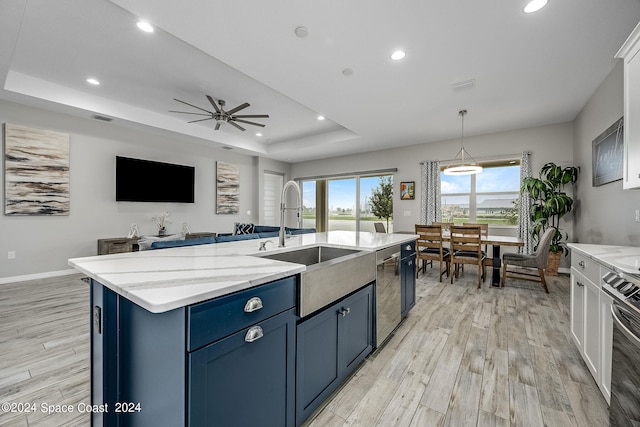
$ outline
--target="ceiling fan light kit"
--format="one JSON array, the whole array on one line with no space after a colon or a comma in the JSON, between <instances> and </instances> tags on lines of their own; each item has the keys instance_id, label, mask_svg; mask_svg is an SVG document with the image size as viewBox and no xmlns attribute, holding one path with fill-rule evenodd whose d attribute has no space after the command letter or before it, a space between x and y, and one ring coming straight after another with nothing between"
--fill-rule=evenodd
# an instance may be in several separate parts
<instances>
[{"instance_id":1,"label":"ceiling fan light kit","mask_svg":"<svg viewBox=\"0 0 640 427\"><path fill-rule=\"evenodd\" d=\"M174 100L181 103L197 109L203 112L191 112L171 110L169 112L201 116L205 116L205 118L189 121L187 123L192 123L210 120L214 120L216 123L214 130L219 130L222 125L226 123L230 124L240 130L245 132L245 128L236 123L237 122L262 127L266 126L263 124L247 120L247 118L269 118L269 115L264 114L242 115L234 114L250 106L250 104L245 102L227 111L223 109L226 105L225 101L220 99L217 101L209 95L205 95L208 100L213 107L215 111L211 111L186 102L174 98Z\"/></svg>"},{"instance_id":2,"label":"ceiling fan light kit","mask_svg":"<svg viewBox=\"0 0 640 427\"><path fill-rule=\"evenodd\" d=\"M462 120L461 137L461 148L449 165L444 169L443 173L446 175L468 175L481 173L483 169L468 152L464 147L464 117L467 113L467 110L460 110L459 114Z\"/></svg>"}]
</instances>

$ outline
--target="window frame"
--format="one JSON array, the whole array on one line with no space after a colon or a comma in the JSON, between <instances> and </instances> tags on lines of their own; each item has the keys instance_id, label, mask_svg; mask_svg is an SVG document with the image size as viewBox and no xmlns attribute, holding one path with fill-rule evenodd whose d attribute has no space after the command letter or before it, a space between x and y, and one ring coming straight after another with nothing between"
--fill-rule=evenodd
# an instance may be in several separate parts
<instances>
[{"instance_id":1,"label":"window frame","mask_svg":"<svg viewBox=\"0 0 640 427\"><path fill-rule=\"evenodd\" d=\"M477 192L477 175L473 174L469 176L469 192L457 193L444 193L440 192L441 207L444 197L469 197L468 210L468 222L473 223L478 222L478 212L477 208L478 204L478 197L487 196L496 196L518 194L517 200L521 199L519 190L520 182L518 178L518 191ZM483 162L478 163L485 169L508 167L516 166L521 167L521 159L513 158ZM490 227L518 228L518 224L493 224L489 223ZM442 180L442 174L446 166L439 167ZM442 221L447 221L444 217Z\"/></svg>"}]
</instances>

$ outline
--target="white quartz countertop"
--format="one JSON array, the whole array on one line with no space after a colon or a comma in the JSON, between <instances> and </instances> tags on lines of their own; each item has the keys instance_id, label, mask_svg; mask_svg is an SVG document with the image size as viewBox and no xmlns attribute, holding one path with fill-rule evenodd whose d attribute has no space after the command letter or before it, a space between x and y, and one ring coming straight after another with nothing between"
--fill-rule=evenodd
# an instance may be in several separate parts
<instances>
[{"instance_id":1,"label":"white quartz countertop","mask_svg":"<svg viewBox=\"0 0 640 427\"><path fill-rule=\"evenodd\" d=\"M307 269L304 265L285 262L252 256L280 252L321 245L366 251L374 251L414 240L419 236L411 234L394 234L342 231L321 232L288 237L284 248L278 248L278 238L258 239L107 255L70 259L69 264L106 287L153 313L160 313L242 290L300 273ZM272 241L266 245L268 251L259 251L260 242Z\"/></svg>"},{"instance_id":2,"label":"white quartz countertop","mask_svg":"<svg viewBox=\"0 0 640 427\"><path fill-rule=\"evenodd\" d=\"M572 250L576 250L595 260L608 265L614 270L624 273L640 275L640 247L591 244L569 243L568 245Z\"/></svg>"}]
</instances>

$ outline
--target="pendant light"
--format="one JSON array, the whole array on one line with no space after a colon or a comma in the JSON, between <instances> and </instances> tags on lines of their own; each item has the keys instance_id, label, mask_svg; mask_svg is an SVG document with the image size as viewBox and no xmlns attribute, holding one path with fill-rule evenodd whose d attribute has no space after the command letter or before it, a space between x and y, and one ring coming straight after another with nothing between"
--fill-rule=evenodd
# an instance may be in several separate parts
<instances>
[{"instance_id":1,"label":"pendant light","mask_svg":"<svg viewBox=\"0 0 640 427\"><path fill-rule=\"evenodd\" d=\"M461 141L461 148L452 161L443 171L445 175L467 175L476 174L482 172L483 168L479 166L473 157L468 153L464 147L464 117L467 113L467 110L460 110L459 114L462 120Z\"/></svg>"}]
</instances>

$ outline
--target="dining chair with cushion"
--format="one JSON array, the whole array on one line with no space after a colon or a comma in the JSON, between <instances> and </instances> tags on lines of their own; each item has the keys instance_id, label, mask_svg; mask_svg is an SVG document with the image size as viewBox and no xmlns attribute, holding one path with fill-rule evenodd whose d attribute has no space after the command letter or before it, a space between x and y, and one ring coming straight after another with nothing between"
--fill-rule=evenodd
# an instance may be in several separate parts
<instances>
[{"instance_id":1,"label":"dining chair with cushion","mask_svg":"<svg viewBox=\"0 0 640 427\"><path fill-rule=\"evenodd\" d=\"M505 253L503 259L501 286L504 287L507 276L508 277L531 281L540 282L548 294L549 292L545 278L545 269L550 246L555 232L555 228L548 228L541 237L538 246L533 254ZM519 269L509 269L508 266L517 267ZM537 270L537 274L533 270Z\"/></svg>"},{"instance_id":2,"label":"dining chair with cushion","mask_svg":"<svg viewBox=\"0 0 640 427\"><path fill-rule=\"evenodd\" d=\"M484 263L486 256L482 251L481 234L481 226L452 226L450 229L450 263L455 266L455 274L450 275L452 284L454 276L458 277L460 270L460 265L469 264L473 264L478 266L478 288L480 288L486 276Z\"/></svg>"},{"instance_id":3,"label":"dining chair with cushion","mask_svg":"<svg viewBox=\"0 0 640 427\"><path fill-rule=\"evenodd\" d=\"M449 277L449 266L450 254L449 249L443 246L442 225L421 225L415 224L415 232L418 236L416 247L416 262L418 263L422 260L421 267L423 274L426 272L426 266L429 262L433 267L433 261L438 261L440 270L439 278L442 282L442 275L446 272ZM420 268L416 268L416 277L418 277Z\"/></svg>"}]
</instances>

